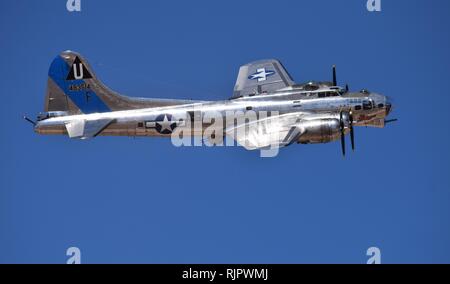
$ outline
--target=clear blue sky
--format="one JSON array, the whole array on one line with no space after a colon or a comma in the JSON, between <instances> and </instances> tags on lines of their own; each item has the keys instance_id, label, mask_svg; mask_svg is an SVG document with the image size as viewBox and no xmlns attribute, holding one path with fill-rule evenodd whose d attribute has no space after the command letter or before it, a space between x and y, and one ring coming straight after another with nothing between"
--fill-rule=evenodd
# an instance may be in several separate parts
<instances>
[{"instance_id":1,"label":"clear blue sky","mask_svg":"<svg viewBox=\"0 0 450 284\"><path fill-rule=\"evenodd\" d=\"M450 93L447 89L450 72L450 1L382 1L382 13L368 13L365 0L253 1L82 1L82 13L69 13L62 1L0 1L0 116L1 120L0 175L0 263L65 263L67 247L80 247L83 263L365 263L367 247L380 247L383 263L450 263L450 228L449 119ZM218 100L230 97L239 66L253 60L272 57L280 59L296 81L330 80L332 63L338 65L338 81L357 91L364 87L394 98L396 123L383 129L361 128L356 129L357 151L342 159L339 143L315 145L294 145L284 149L277 158L264 159L242 148L174 147L168 139L98 137L87 141L72 140L61 136L38 136L20 116L24 113L34 116L43 109L48 67L55 55L66 49L78 51L88 58L97 75L111 88L130 96Z\"/></svg>"}]
</instances>

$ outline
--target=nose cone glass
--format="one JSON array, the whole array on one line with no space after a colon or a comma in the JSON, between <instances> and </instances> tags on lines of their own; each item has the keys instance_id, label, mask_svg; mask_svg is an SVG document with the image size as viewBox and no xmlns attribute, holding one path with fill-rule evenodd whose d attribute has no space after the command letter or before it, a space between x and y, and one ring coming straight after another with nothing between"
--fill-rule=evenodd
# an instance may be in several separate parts
<instances>
[{"instance_id":1,"label":"nose cone glass","mask_svg":"<svg viewBox=\"0 0 450 284\"><path fill-rule=\"evenodd\" d=\"M380 94L372 94L370 98L374 100L375 103L378 108L382 108L384 107L386 112L386 116L388 116L392 110L393 104L391 98L384 96Z\"/></svg>"},{"instance_id":2,"label":"nose cone glass","mask_svg":"<svg viewBox=\"0 0 450 284\"><path fill-rule=\"evenodd\" d=\"M392 107L392 105L388 100L386 103L386 116L388 116L391 111Z\"/></svg>"},{"instance_id":3,"label":"nose cone glass","mask_svg":"<svg viewBox=\"0 0 450 284\"><path fill-rule=\"evenodd\" d=\"M386 116L389 115L393 108L393 102L391 98L387 97L385 97L386 107Z\"/></svg>"}]
</instances>

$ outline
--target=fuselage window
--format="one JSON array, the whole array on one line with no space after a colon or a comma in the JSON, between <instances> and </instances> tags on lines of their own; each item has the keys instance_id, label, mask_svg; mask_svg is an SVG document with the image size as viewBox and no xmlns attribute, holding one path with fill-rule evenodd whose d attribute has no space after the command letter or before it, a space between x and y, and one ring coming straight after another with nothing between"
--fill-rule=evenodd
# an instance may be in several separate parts
<instances>
[{"instance_id":1,"label":"fuselage window","mask_svg":"<svg viewBox=\"0 0 450 284\"><path fill-rule=\"evenodd\" d=\"M318 96L319 98L330 97L336 96L340 95L336 92L320 92L319 94L318 92Z\"/></svg>"},{"instance_id":2,"label":"fuselage window","mask_svg":"<svg viewBox=\"0 0 450 284\"><path fill-rule=\"evenodd\" d=\"M364 110L368 110L372 109L372 105L370 101L363 101L363 108Z\"/></svg>"}]
</instances>

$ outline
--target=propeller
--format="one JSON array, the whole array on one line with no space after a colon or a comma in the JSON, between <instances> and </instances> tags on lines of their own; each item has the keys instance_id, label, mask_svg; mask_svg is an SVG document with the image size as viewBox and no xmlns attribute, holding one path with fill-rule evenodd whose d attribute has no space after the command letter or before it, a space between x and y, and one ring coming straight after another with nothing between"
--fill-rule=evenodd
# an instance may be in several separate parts
<instances>
[{"instance_id":1,"label":"propeller","mask_svg":"<svg viewBox=\"0 0 450 284\"><path fill-rule=\"evenodd\" d=\"M337 86L336 70L336 65L334 65L332 66L333 80L333 86Z\"/></svg>"},{"instance_id":2,"label":"propeller","mask_svg":"<svg viewBox=\"0 0 450 284\"><path fill-rule=\"evenodd\" d=\"M398 119L394 118L396 119L392 119L386 120L383 122L386 124L398 121Z\"/></svg>"},{"instance_id":3,"label":"propeller","mask_svg":"<svg viewBox=\"0 0 450 284\"><path fill-rule=\"evenodd\" d=\"M341 143L342 153L345 158L345 124L343 118L343 113L341 110L340 115L340 133Z\"/></svg>"},{"instance_id":4,"label":"propeller","mask_svg":"<svg viewBox=\"0 0 450 284\"><path fill-rule=\"evenodd\" d=\"M332 68L333 85L333 86L337 86L337 82L336 69L336 65L333 65ZM349 87L347 83L345 86L345 92L347 93L349 91Z\"/></svg>"},{"instance_id":5,"label":"propeller","mask_svg":"<svg viewBox=\"0 0 450 284\"><path fill-rule=\"evenodd\" d=\"M345 124L343 115L343 111L341 111L340 114L340 133L341 143L342 153L344 157L345 155ZM348 118L350 133L351 143L352 149L354 152L355 146L354 136L353 119L353 115L351 111L346 114L348 114ZM333 86L337 86L336 65L333 65L332 68ZM346 92L348 92L349 88L348 84L346 84L345 89Z\"/></svg>"},{"instance_id":6,"label":"propeller","mask_svg":"<svg viewBox=\"0 0 450 284\"><path fill-rule=\"evenodd\" d=\"M342 153L344 157L345 155L346 150L345 143L345 131L346 121L348 118L348 126L350 130L350 136L352 149L354 152L355 148L354 131L353 122L354 124L353 116L352 112L347 112L341 111L340 113L339 126L341 143ZM346 114L345 118L344 114Z\"/></svg>"},{"instance_id":7,"label":"propeller","mask_svg":"<svg viewBox=\"0 0 450 284\"><path fill-rule=\"evenodd\" d=\"M354 151L355 150L354 133L353 120L353 116L352 112L349 112L349 122L350 134L352 150Z\"/></svg>"}]
</instances>

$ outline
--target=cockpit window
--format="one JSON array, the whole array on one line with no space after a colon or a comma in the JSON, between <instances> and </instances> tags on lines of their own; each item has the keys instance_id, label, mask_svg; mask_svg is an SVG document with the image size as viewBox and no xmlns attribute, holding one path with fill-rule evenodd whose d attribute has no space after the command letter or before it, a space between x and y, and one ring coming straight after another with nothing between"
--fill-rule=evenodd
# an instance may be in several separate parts
<instances>
[{"instance_id":1,"label":"cockpit window","mask_svg":"<svg viewBox=\"0 0 450 284\"><path fill-rule=\"evenodd\" d=\"M370 91L366 89L362 89L360 92L360 93L365 94L370 94Z\"/></svg>"},{"instance_id":2,"label":"cockpit window","mask_svg":"<svg viewBox=\"0 0 450 284\"><path fill-rule=\"evenodd\" d=\"M339 93L335 91L331 92L330 91L330 96L339 96Z\"/></svg>"},{"instance_id":3,"label":"cockpit window","mask_svg":"<svg viewBox=\"0 0 450 284\"><path fill-rule=\"evenodd\" d=\"M318 89L319 89L319 87L316 83L312 82L308 82L303 88L305 89L303 90L310 91L314 91Z\"/></svg>"}]
</instances>

